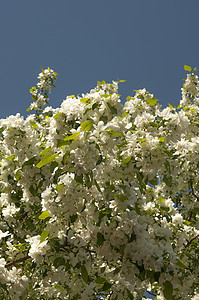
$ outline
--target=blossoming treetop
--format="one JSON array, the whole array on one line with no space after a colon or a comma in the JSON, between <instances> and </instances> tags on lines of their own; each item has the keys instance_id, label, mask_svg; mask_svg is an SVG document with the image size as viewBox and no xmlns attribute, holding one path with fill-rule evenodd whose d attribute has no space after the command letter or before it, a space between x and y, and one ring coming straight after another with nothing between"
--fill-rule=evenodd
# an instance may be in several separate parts
<instances>
[{"instance_id":1,"label":"blossoming treetop","mask_svg":"<svg viewBox=\"0 0 199 300\"><path fill-rule=\"evenodd\" d=\"M182 100L177 108L170 105L162 110L155 97L144 89L136 91L135 96L127 98L127 102L122 106L118 92L118 82L109 83L98 82L97 87L82 96L69 96L64 100L59 108L45 107L49 100L48 96L58 74L49 68L39 74L39 84L31 89L33 101L28 110L34 112L25 119L18 114L0 120L1 135L0 140L0 209L1 213L0 230L0 299L69 299L73 300L98 299L100 295L106 295L107 299L141 299L147 289L159 299L196 299L199 295L199 248L198 244L199 230L198 216L199 212L199 112L198 77L190 67L184 66L189 72L182 89Z\"/></svg>"}]
</instances>

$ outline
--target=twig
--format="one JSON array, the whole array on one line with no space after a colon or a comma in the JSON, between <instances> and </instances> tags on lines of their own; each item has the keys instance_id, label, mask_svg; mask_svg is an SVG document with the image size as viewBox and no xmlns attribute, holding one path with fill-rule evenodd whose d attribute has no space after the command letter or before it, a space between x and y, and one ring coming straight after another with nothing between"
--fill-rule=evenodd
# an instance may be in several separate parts
<instances>
[{"instance_id":1,"label":"twig","mask_svg":"<svg viewBox=\"0 0 199 300\"><path fill-rule=\"evenodd\" d=\"M192 180L190 180L191 190L192 194L197 200L198 202L199 200L199 196L196 195L193 188L193 184Z\"/></svg>"},{"instance_id":2,"label":"twig","mask_svg":"<svg viewBox=\"0 0 199 300\"><path fill-rule=\"evenodd\" d=\"M194 237L189 241L187 243L185 246L186 249L190 244L191 244L193 240L197 239L199 236L199 234Z\"/></svg>"},{"instance_id":3,"label":"twig","mask_svg":"<svg viewBox=\"0 0 199 300\"><path fill-rule=\"evenodd\" d=\"M5 267L9 267L16 264L20 262L22 262L27 261L25 260L32 258L29 256L25 256L25 257L12 261L6 264L5 263Z\"/></svg>"}]
</instances>

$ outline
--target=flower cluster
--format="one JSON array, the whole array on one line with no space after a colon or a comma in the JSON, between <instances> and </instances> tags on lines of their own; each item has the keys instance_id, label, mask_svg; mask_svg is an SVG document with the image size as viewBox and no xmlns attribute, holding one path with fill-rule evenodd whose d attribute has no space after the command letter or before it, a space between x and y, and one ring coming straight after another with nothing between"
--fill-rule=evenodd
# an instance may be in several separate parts
<instances>
[{"instance_id":1,"label":"flower cluster","mask_svg":"<svg viewBox=\"0 0 199 300\"><path fill-rule=\"evenodd\" d=\"M62 103L60 108L44 107L48 102L48 96L58 74L49 68L39 74L39 84L31 89L33 101L29 109L36 111L25 119L18 114L0 120L0 210L1 214L0 229L0 299L89 299L94 300L103 296L107 299L143 299L146 290L157 296L157 299L199 299L199 248L198 244L199 234L199 113L198 77L193 73L189 73L182 89L182 100L177 108L170 105L163 110L155 97L144 89L139 90L122 105L118 91L118 81L108 84L104 81L98 83L96 88L81 96L68 96Z\"/></svg>"}]
</instances>

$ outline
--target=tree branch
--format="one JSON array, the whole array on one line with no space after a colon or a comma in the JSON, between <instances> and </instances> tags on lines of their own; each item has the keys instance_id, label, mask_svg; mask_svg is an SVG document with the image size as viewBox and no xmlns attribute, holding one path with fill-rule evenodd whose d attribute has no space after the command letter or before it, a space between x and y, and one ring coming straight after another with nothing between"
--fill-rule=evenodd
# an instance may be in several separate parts
<instances>
[{"instance_id":1,"label":"tree branch","mask_svg":"<svg viewBox=\"0 0 199 300\"><path fill-rule=\"evenodd\" d=\"M5 265L6 268L16 264L20 262L22 262L27 261L25 260L32 258L30 256L26 256L24 257L10 262Z\"/></svg>"},{"instance_id":2,"label":"tree branch","mask_svg":"<svg viewBox=\"0 0 199 300\"><path fill-rule=\"evenodd\" d=\"M186 249L190 244L191 244L193 240L197 239L199 236L199 234L194 237L189 241L187 243L185 246Z\"/></svg>"}]
</instances>

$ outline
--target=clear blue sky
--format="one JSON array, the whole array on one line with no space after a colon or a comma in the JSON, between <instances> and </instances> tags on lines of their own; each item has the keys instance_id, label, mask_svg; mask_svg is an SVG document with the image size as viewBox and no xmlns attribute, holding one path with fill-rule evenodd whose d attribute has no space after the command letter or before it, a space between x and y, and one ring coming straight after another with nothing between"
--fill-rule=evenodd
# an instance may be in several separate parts
<instances>
[{"instance_id":1,"label":"clear blue sky","mask_svg":"<svg viewBox=\"0 0 199 300\"><path fill-rule=\"evenodd\" d=\"M24 0L0 1L0 28L1 33L0 62L1 106L0 119L18 112L24 115L31 102L31 96L28 91L37 81L37 75L40 71L40 66L45 68L49 66L60 74L56 86L52 93L50 103L53 107L57 107L67 95L77 94L88 91L96 85L97 80L110 82L117 79L126 79L126 83L121 83L119 91L124 102L127 95L133 95L135 89L144 88L153 93L164 107L169 103L177 104L181 96L180 90L185 76L184 64L195 67L199 66L199 36L198 32L199 24L198 14L199 10L199 0L172 0L168 1L152 0L83 0L60 0L56 1L48 0L36 0L32 1Z\"/></svg>"}]
</instances>

